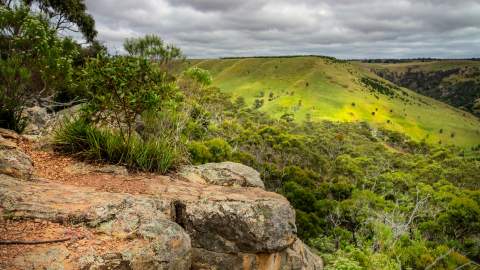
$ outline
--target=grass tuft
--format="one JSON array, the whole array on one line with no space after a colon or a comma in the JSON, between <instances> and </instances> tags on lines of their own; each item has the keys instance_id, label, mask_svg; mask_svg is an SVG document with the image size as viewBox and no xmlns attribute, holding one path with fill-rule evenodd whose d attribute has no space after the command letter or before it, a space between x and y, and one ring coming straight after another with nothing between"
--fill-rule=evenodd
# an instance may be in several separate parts
<instances>
[{"instance_id":1,"label":"grass tuft","mask_svg":"<svg viewBox=\"0 0 480 270\"><path fill-rule=\"evenodd\" d=\"M56 150L65 153L75 155L80 158L91 161L101 161L111 163L124 165L131 169L143 171L165 173L173 166L178 156L175 147L165 140L159 140L150 138L145 140L137 136L133 136L127 143L119 133L112 130L97 128L83 119L82 118L66 120L61 127L55 131L53 144Z\"/></svg>"}]
</instances>

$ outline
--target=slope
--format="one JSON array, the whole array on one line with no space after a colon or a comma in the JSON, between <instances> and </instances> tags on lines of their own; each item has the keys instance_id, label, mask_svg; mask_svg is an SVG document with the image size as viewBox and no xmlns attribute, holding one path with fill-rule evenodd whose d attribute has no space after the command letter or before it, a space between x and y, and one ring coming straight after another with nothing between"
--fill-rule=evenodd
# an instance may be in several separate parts
<instances>
[{"instance_id":1,"label":"slope","mask_svg":"<svg viewBox=\"0 0 480 270\"><path fill-rule=\"evenodd\" d=\"M480 116L480 61L464 60L437 60L433 61L412 61L401 63L361 63L361 65L370 69L380 76L398 85L409 88L421 94L431 97L449 104L456 107Z\"/></svg>"},{"instance_id":2,"label":"slope","mask_svg":"<svg viewBox=\"0 0 480 270\"><path fill-rule=\"evenodd\" d=\"M296 121L312 120L357 121L366 121L375 126L402 132L417 140L425 139L429 143L452 144L463 146L472 146L480 143L480 121L472 115L406 89L398 87L382 79L369 70L361 67L357 64L326 57L305 56L299 57L244 58L226 59L193 60L193 64L210 71L214 78L214 85L236 97L242 96L248 104L253 104L258 99L257 104L263 103L260 109L275 117L288 115Z\"/></svg>"}]
</instances>

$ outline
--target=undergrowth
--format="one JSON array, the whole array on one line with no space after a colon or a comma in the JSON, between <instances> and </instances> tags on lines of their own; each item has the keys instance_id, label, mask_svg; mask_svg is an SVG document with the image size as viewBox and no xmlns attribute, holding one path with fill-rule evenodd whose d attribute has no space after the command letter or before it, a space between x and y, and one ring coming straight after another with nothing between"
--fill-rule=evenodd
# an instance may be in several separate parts
<instances>
[{"instance_id":1,"label":"undergrowth","mask_svg":"<svg viewBox=\"0 0 480 270\"><path fill-rule=\"evenodd\" d=\"M74 119L66 120L60 128L55 131L54 138L54 145L56 150L65 153L74 155L82 159L90 161L101 161L116 164L124 165L131 169L144 171L164 173L168 171L174 164L178 157L177 152L174 146L166 140L158 140L151 138L143 140L139 135L131 136L130 141L125 141L119 132L109 129L97 128L83 118Z\"/></svg>"}]
</instances>

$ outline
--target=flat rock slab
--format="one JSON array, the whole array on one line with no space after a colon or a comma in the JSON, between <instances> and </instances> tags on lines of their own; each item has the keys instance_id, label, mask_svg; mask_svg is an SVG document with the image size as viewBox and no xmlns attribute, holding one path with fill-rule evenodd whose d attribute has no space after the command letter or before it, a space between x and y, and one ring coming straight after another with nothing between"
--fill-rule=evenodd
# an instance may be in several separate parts
<instances>
[{"instance_id":1,"label":"flat rock slab","mask_svg":"<svg viewBox=\"0 0 480 270\"><path fill-rule=\"evenodd\" d=\"M218 185L227 186L255 187L264 188L264 184L260 177L260 174L252 168L239 163L229 162L223 162L219 163L210 163L194 166L190 165L181 167L179 171L179 175L189 182Z\"/></svg>"},{"instance_id":2,"label":"flat rock slab","mask_svg":"<svg viewBox=\"0 0 480 270\"><path fill-rule=\"evenodd\" d=\"M169 212L170 205L166 202L146 196L134 196L126 194L99 192L89 188L71 186L47 182L27 182L18 180L5 175L0 175L0 205L3 218L9 220L41 220L56 223L65 226L80 226L88 229L108 242L116 242L115 248L103 252L93 249L87 249L78 254L73 255L65 243L54 244L46 246L40 245L25 253L17 254L11 261L15 269L27 269L34 265L34 269L116 269L123 267L127 269L190 269L191 260L190 256L191 250L190 237L179 225L171 221L165 213Z\"/></svg>"}]
</instances>

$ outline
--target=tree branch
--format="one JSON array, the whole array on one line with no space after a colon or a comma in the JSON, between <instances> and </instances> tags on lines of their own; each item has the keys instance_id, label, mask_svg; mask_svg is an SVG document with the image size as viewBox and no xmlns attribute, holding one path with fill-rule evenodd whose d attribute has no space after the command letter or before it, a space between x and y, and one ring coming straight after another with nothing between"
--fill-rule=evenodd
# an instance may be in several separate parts
<instances>
[{"instance_id":1,"label":"tree branch","mask_svg":"<svg viewBox=\"0 0 480 270\"><path fill-rule=\"evenodd\" d=\"M71 238L69 237L67 238L56 239L48 240L34 240L30 241L22 240L0 240L0 245L34 245L39 244L54 243L63 242L71 240Z\"/></svg>"}]
</instances>

